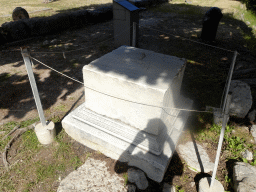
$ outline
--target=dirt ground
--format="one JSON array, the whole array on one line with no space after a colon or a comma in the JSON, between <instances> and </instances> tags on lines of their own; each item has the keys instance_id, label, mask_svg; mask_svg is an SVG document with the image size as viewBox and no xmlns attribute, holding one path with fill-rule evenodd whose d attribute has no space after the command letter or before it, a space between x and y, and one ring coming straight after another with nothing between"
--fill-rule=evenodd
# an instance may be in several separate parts
<instances>
[{"instance_id":1,"label":"dirt ground","mask_svg":"<svg viewBox=\"0 0 256 192\"><path fill-rule=\"evenodd\" d=\"M228 71L234 54L228 50L237 50L240 54L237 59L237 68L244 69L255 66L255 58L244 46L241 30L236 28L239 26L245 31L251 30L243 22L224 17L222 21L226 24L220 24L214 45L220 47L226 50L218 49L193 42L199 40L201 28L202 17L197 15L186 16L175 13L164 14L164 13L141 12L140 17L144 19L157 18L160 22L154 26L145 22L145 27L154 28L162 32L140 26L139 48L155 51L160 53L178 56L188 59L183 82L182 93L194 100L194 109L202 110L206 106L219 106ZM75 30L65 31L59 34L43 37L18 45L8 45L2 49L0 64L1 77L0 88L0 125L12 121L18 122L38 117L38 115L20 49L21 45L28 48L31 56L59 71L82 82L82 67L94 60L115 49L113 35L113 21L98 24ZM33 60L34 66L34 72L46 119L50 119L57 116L61 119L71 111L85 101L83 85L58 74ZM164 182L174 185L187 191L196 191L199 179L208 175L191 171L183 160L175 153L166 172L163 182L159 184L150 180L150 187L145 191L159 191L163 186ZM196 127L202 126L197 120L198 114L193 113L190 117L180 143L195 140ZM225 153L222 153L217 176L227 191L232 191L231 185L225 182L224 176L232 173L231 168L233 162L225 162ZM115 170L116 162L100 154L94 152L91 157L107 161L110 171L118 172L120 176L127 171L128 166L120 163L120 170ZM216 155L217 144L208 140L203 144L213 163ZM79 154L89 150L72 140L74 153ZM243 127L246 123L242 121L233 121L234 125ZM13 145L12 150L18 150L19 145ZM178 37L185 37L193 41L184 40ZM47 39L50 43L47 45L42 45ZM72 170L67 170L66 175ZM65 51L65 59L62 52ZM51 43L54 39L58 41ZM55 190L59 184L56 183ZM208 83L208 79L213 80Z\"/></svg>"}]
</instances>

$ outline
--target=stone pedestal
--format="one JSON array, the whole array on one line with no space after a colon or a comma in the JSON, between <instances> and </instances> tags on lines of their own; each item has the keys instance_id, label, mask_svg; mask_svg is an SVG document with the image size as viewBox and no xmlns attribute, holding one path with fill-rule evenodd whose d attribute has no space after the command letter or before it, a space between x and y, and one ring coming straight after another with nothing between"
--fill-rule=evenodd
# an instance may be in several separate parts
<instances>
[{"instance_id":1,"label":"stone pedestal","mask_svg":"<svg viewBox=\"0 0 256 192\"><path fill-rule=\"evenodd\" d=\"M115 50L92 62L83 68L83 72L85 87L85 103L83 104L66 116L62 122L63 127L68 134L76 140L93 149L98 150L110 157L137 167L141 169L146 173L148 177L158 182L162 181L165 172L169 164L170 158L175 150L176 144L188 117L188 112L169 108L175 108L192 109L192 101L180 95L180 89L185 68L186 60L145 50L127 46L122 46ZM153 107L148 105L159 106L164 107Z\"/></svg>"}]
</instances>

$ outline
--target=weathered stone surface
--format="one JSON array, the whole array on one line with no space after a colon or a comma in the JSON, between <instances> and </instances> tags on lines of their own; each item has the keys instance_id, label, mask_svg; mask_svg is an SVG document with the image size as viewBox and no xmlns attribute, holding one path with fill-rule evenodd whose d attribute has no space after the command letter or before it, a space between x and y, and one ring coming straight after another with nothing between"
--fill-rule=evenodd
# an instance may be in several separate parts
<instances>
[{"instance_id":1,"label":"weathered stone surface","mask_svg":"<svg viewBox=\"0 0 256 192\"><path fill-rule=\"evenodd\" d=\"M202 30L201 35L202 40L207 41L214 41L216 36L218 26L219 22L223 16L223 15L221 11L222 10L217 7L212 7L206 12L203 18L203 26Z\"/></svg>"},{"instance_id":2,"label":"weathered stone surface","mask_svg":"<svg viewBox=\"0 0 256 192\"><path fill-rule=\"evenodd\" d=\"M22 19L29 19L29 15L28 13L24 8L20 7L16 7L13 11L12 16L13 20L16 21Z\"/></svg>"},{"instance_id":3,"label":"weathered stone surface","mask_svg":"<svg viewBox=\"0 0 256 192\"><path fill-rule=\"evenodd\" d=\"M232 98L230 108L230 115L235 116L240 118L244 118L247 114L250 109L251 109L252 103L252 97L250 87L245 83L241 81L236 80L232 80L231 82L230 89L231 93L232 91Z\"/></svg>"},{"instance_id":4,"label":"weathered stone surface","mask_svg":"<svg viewBox=\"0 0 256 192\"><path fill-rule=\"evenodd\" d=\"M146 177L144 173L140 170L136 170L136 169L131 168L129 169L128 170L128 181L132 183L135 183L137 187L141 190L145 190L148 186L148 182Z\"/></svg>"},{"instance_id":5,"label":"weathered stone surface","mask_svg":"<svg viewBox=\"0 0 256 192\"><path fill-rule=\"evenodd\" d=\"M177 112L167 108L165 109L148 106L147 105L162 106L173 108L180 108L176 105L180 95L180 90L186 63L185 59L170 56L128 46L122 46L111 52L83 67L83 72L85 88L86 108L104 116L119 120L140 130L156 135L158 135L161 129L161 121L168 127L173 118ZM92 88L98 91L105 93L105 95L87 88L86 87ZM153 119L158 119L153 122L149 121ZM129 103L125 100L134 101ZM140 105L137 103L142 103L146 105ZM106 96L108 94L114 97Z\"/></svg>"},{"instance_id":6,"label":"weathered stone surface","mask_svg":"<svg viewBox=\"0 0 256 192\"><path fill-rule=\"evenodd\" d=\"M163 190L162 192L176 192L176 190L175 186L167 184L168 183L164 183Z\"/></svg>"},{"instance_id":7,"label":"weathered stone surface","mask_svg":"<svg viewBox=\"0 0 256 192\"><path fill-rule=\"evenodd\" d=\"M252 152L251 152L247 150L241 153L243 157L244 158L248 160L253 160L253 156Z\"/></svg>"},{"instance_id":8,"label":"weathered stone surface","mask_svg":"<svg viewBox=\"0 0 256 192\"><path fill-rule=\"evenodd\" d=\"M43 45L49 45L49 41L47 40L46 39L43 43Z\"/></svg>"},{"instance_id":9,"label":"weathered stone surface","mask_svg":"<svg viewBox=\"0 0 256 192\"><path fill-rule=\"evenodd\" d=\"M248 116L249 120L253 122L255 119L256 114L256 110L255 109L249 113L248 112Z\"/></svg>"},{"instance_id":10,"label":"weathered stone surface","mask_svg":"<svg viewBox=\"0 0 256 192\"><path fill-rule=\"evenodd\" d=\"M214 165L211 161L203 147L198 144L193 145L195 144L192 142L187 142L186 144L178 146L178 153L186 162L189 166L191 170L196 171L194 170L195 168L198 172L203 172L207 173L211 171L213 171ZM193 167L194 169L192 169Z\"/></svg>"},{"instance_id":11,"label":"weathered stone surface","mask_svg":"<svg viewBox=\"0 0 256 192\"><path fill-rule=\"evenodd\" d=\"M99 127L99 125L105 122L106 117L97 116L96 118L98 122L94 122L95 118L88 118L80 112L84 105L84 104L73 111L62 120L62 125L66 132L68 134L73 138L91 149L98 150L107 156L122 162L128 162L128 165L137 167L144 171L150 179L161 182L168 166L170 159L174 152L176 145L186 123L189 113L184 111L176 118L172 131L167 134L166 129L164 129L160 136L157 140L161 140L163 144L162 154L156 155L148 151L143 148L143 143L148 142L148 148L154 147L152 142L149 142L153 137L153 135L148 137L146 133L140 132L131 140L135 142L141 141L141 143L133 145L128 136L130 133L125 137L116 133L116 131L109 132L106 126L113 127L106 124ZM184 108L191 109L193 101L183 98L182 101L185 102ZM140 135L144 136L144 140L140 140ZM112 119L111 121L115 121L118 125L120 122ZM161 135L166 135L163 138ZM114 129L117 126L113 126ZM126 133L125 129L123 132Z\"/></svg>"},{"instance_id":12,"label":"weathered stone surface","mask_svg":"<svg viewBox=\"0 0 256 192\"><path fill-rule=\"evenodd\" d=\"M126 186L125 188L124 185L124 180L116 174L112 174L108 171L106 166L106 162L92 159L93 158L88 158L84 164L76 170L70 173L66 178L62 180L57 191L58 192L67 192L71 191L82 192L94 191L115 192L127 192Z\"/></svg>"},{"instance_id":13,"label":"weathered stone surface","mask_svg":"<svg viewBox=\"0 0 256 192\"><path fill-rule=\"evenodd\" d=\"M242 162L236 162L234 167L233 170L233 175L234 187L235 191L240 192L256 192L256 167L250 165L250 164Z\"/></svg>"},{"instance_id":14,"label":"weathered stone surface","mask_svg":"<svg viewBox=\"0 0 256 192\"><path fill-rule=\"evenodd\" d=\"M142 105L141 103L153 104L161 106L163 105L171 108L175 107L185 109L191 109L193 101L185 98L179 94L184 69L183 60L152 52L131 47L122 46L115 51L96 60L91 63L84 74L85 90L85 103L80 106L63 119L62 124L66 132L77 141L114 159L117 159L122 162L127 162L129 166L134 166L139 168L145 172L148 177L158 182L161 182L166 171L171 157L175 150L178 139L181 134L187 120L189 112L175 109L156 109L155 107ZM140 118L144 118L144 122L149 129L158 129L153 135L146 129L143 130L136 128L136 122L142 122ZM124 121L125 118L133 119L129 116L136 118L135 127ZM124 111L126 116L122 119L113 117L117 112L122 114ZM109 110L107 113L102 114L100 111ZM153 116L149 116L158 112L157 117ZM162 97L160 103L158 96ZM126 100L135 101L130 103ZM95 91L88 89L92 87ZM135 115L141 115L139 118Z\"/></svg>"},{"instance_id":15,"label":"weathered stone surface","mask_svg":"<svg viewBox=\"0 0 256 192\"><path fill-rule=\"evenodd\" d=\"M136 192L136 186L134 185L128 184L127 187L127 192Z\"/></svg>"}]
</instances>

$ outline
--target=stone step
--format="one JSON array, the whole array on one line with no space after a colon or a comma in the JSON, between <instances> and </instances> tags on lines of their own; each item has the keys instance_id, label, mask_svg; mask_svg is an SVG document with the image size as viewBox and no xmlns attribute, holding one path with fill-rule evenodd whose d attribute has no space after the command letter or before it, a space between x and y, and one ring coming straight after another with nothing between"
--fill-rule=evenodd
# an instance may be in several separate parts
<instances>
[{"instance_id":1,"label":"stone step","mask_svg":"<svg viewBox=\"0 0 256 192\"><path fill-rule=\"evenodd\" d=\"M105 121L107 117L100 116L96 116L91 112L86 112L90 113L91 117L86 116L81 110L86 111L84 108L84 103L63 119L62 124L63 127L68 134L77 141L95 150L98 150L110 158L118 160L122 162L128 162L128 165L138 167L146 173L148 177L158 182L161 182L168 166L170 160L175 150L176 145L188 118L189 112L183 111L178 115L174 124L173 128L168 131L165 127L160 135L155 137L143 131L133 132L129 134L129 141L127 140L128 136L121 138L117 133L111 133L110 128L112 124L115 127L119 125L124 125L120 121L112 120ZM158 147L162 145L162 151L160 155L153 154L149 149L154 149L156 143L158 143ZM184 108L191 109L193 103L194 102L188 99L182 98L183 103L185 103ZM91 118L95 118L92 120L87 120ZM115 130L122 130L121 128ZM106 121L107 124L103 125ZM98 118L98 121L94 120ZM102 124L96 124L100 122ZM124 132L128 133L124 129ZM134 138L131 138L133 134Z\"/></svg>"},{"instance_id":2,"label":"stone step","mask_svg":"<svg viewBox=\"0 0 256 192\"><path fill-rule=\"evenodd\" d=\"M73 115L73 118L88 124L115 137L117 137L122 140L129 143L129 144L133 144L145 151L149 151L154 154L159 155L162 153L163 147L164 142L166 137L170 134L173 128L180 129L181 124L180 119L182 116L183 111L177 110L171 110L169 113L171 124L170 122L171 127L167 127L161 122L161 130L159 135L154 135L140 130L134 127L128 125L124 123L119 120L114 120L105 116L100 115L90 110L86 109L85 105L81 105L78 109L78 112ZM187 100L181 97L179 104L180 108L185 108Z\"/></svg>"}]
</instances>

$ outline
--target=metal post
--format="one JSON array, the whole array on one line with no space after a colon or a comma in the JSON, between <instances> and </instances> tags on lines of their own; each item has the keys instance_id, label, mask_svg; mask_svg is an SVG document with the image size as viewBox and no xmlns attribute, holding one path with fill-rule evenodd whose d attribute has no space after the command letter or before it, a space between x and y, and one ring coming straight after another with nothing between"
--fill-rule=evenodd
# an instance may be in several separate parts
<instances>
[{"instance_id":1,"label":"metal post","mask_svg":"<svg viewBox=\"0 0 256 192\"><path fill-rule=\"evenodd\" d=\"M224 109L226 108L225 105L226 105L227 97L229 90L230 85L232 77L235 64L237 55L238 54L236 50L234 53L234 54L231 66L231 68L229 72L228 82L227 85L224 98L221 108L223 109L222 111L224 114Z\"/></svg>"},{"instance_id":2,"label":"metal post","mask_svg":"<svg viewBox=\"0 0 256 192\"><path fill-rule=\"evenodd\" d=\"M135 47L136 45L136 22L133 22L133 35L132 46Z\"/></svg>"},{"instance_id":3,"label":"metal post","mask_svg":"<svg viewBox=\"0 0 256 192\"><path fill-rule=\"evenodd\" d=\"M211 182L211 183L210 187L211 189L214 184L215 179L218 165L219 161L220 154L221 150L224 137L225 129L227 122L227 121L229 114L229 110L232 96L230 92L227 97L227 100L224 114L222 126L221 132L220 134L218 147L216 156L214 168L212 177Z\"/></svg>"},{"instance_id":4,"label":"metal post","mask_svg":"<svg viewBox=\"0 0 256 192\"><path fill-rule=\"evenodd\" d=\"M40 119L43 126L44 128L46 125L46 123L44 115L43 110L39 96L38 90L36 84L36 83L33 72L30 61L29 55L27 49L22 50L22 48L21 47L21 51L27 71L30 83L34 97L36 104Z\"/></svg>"}]
</instances>

